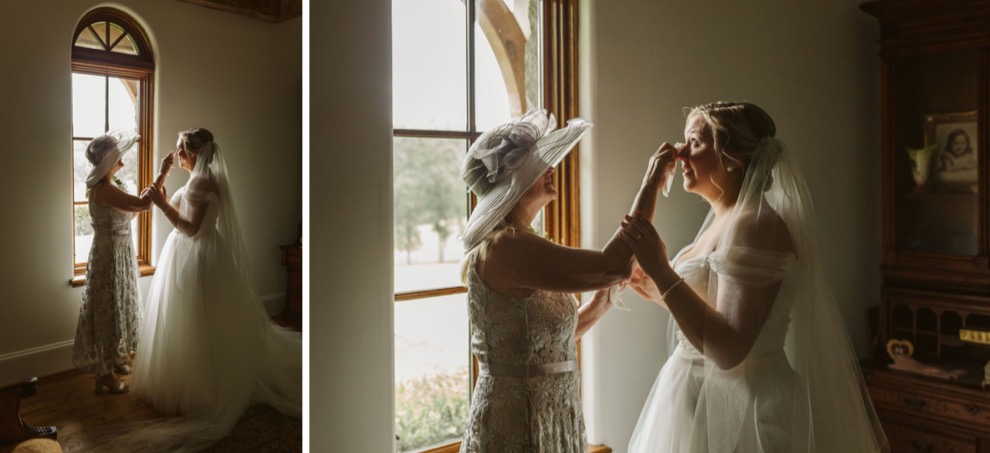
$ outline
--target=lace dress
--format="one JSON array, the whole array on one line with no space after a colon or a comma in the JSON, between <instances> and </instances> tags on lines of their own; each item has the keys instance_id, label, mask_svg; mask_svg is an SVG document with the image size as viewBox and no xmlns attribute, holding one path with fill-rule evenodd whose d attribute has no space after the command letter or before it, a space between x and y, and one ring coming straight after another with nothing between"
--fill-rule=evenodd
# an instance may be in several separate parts
<instances>
[{"instance_id":1,"label":"lace dress","mask_svg":"<svg viewBox=\"0 0 990 453\"><path fill-rule=\"evenodd\" d=\"M476 264L472 259L468 273L469 318L472 328L472 347L482 369L474 391L461 452L587 452L587 445L580 396L580 382L576 360L577 301L568 294L538 291L527 297L510 297L494 292L485 285L476 271Z\"/></svg>"},{"instance_id":2,"label":"lace dress","mask_svg":"<svg viewBox=\"0 0 990 453\"><path fill-rule=\"evenodd\" d=\"M135 350L139 339L139 328L141 320L140 294L137 286L138 272L131 231L131 213L99 205L91 199L88 204L94 231L94 237L87 265L87 278L79 314L73 352L73 363L79 369L101 375L109 374L120 357L128 355Z\"/></svg>"}]
</instances>

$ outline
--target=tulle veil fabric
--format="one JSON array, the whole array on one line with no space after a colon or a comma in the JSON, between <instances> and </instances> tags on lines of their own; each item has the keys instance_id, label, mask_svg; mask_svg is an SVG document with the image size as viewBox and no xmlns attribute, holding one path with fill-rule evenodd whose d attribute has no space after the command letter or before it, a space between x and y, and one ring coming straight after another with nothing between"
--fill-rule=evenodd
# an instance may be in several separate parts
<instances>
[{"instance_id":1,"label":"tulle veil fabric","mask_svg":"<svg viewBox=\"0 0 990 453\"><path fill-rule=\"evenodd\" d=\"M97 436L101 451L200 451L228 434L246 408L253 403L269 404L287 416L302 417L302 347L300 334L273 324L267 315L248 272L248 261L230 189L225 162L215 143L210 143L200 154L188 183L173 196L173 203L186 218L201 214L205 216L199 232L190 238L177 230L170 233L163 248L147 300L146 314L131 381L132 392L151 403L163 418L105 429ZM204 180L211 177L217 182L218 193L201 190Z\"/></svg>"},{"instance_id":2,"label":"tulle veil fabric","mask_svg":"<svg viewBox=\"0 0 990 453\"><path fill-rule=\"evenodd\" d=\"M747 168L740 194L714 251L705 260L710 269L706 300L718 302L721 311L724 306L740 302L732 297L746 289L779 285L778 292L754 347L741 365L724 371L694 349L693 375L683 389L663 389L671 383L668 366L678 367L672 354L652 389L630 441L629 452L811 452L824 453L889 451L889 446L869 398L854 351L823 268L816 241L814 209L806 183L793 157L778 138L764 137ZM770 244L781 235L790 235L794 253L770 252ZM669 344L673 346L685 341L670 316ZM698 236L712 225L715 214L710 211ZM765 220L775 212L786 227ZM679 414L677 404L690 405L693 409ZM755 240L751 231L761 231Z\"/></svg>"}]
</instances>

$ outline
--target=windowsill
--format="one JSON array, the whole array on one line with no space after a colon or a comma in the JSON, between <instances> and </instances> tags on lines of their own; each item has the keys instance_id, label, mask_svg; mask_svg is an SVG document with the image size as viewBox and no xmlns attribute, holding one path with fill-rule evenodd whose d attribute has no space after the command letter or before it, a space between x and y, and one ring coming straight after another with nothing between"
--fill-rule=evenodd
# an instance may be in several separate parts
<instances>
[{"instance_id":1,"label":"windowsill","mask_svg":"<svg viewBox=\"0 0 990 453\"><path fill-rule=\"evenodd\" d=\"M85 273L74 276L70 279L69 284L73 287L77 287L84 286L86 282L86 274ZM153 275L155 271L155 266L144 264L139 266L139 276L142 277Z\"/></svg>"}]
</instances>

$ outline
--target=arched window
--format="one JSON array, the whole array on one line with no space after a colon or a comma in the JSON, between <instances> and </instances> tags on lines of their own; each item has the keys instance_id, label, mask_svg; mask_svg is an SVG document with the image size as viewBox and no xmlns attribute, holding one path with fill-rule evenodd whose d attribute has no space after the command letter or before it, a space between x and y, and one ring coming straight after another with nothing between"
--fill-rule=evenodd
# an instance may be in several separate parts
<instances>
[{"instance_id":1,"label":"arched window","mask_svg":"<svg viewBox=\"0 0 990 453\"><path fill-rule=\"evenodd\" d=\"M72 196L74 245L73 250L74 275L71 281L75 286L84 283L86 266L93 236L87 200L85 179L92 166L85 157L86 144L93 138L107 131L121 129L133 130L141 136L135 149L124 155L125 167L117 173L127 191L136 194L151 182L153 132L152 123L153 80L155 65L154 57L147 35L135 20L120 10L109 8L97 8L85 15L76 26L72 41L72 61L71 65L73 129L72 136L73 192ZM132 225L138 261L142 276L154 272L150 262L151 250L151 211L139 214Z\"/></svg>"}]
</instances>

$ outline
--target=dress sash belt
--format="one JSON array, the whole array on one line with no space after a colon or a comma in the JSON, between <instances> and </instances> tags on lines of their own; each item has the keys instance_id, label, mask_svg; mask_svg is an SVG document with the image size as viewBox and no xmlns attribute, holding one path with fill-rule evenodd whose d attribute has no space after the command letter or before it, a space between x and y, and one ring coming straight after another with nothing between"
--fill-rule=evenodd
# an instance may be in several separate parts
<instances>
[{"instance_id":1,"label":"dress sash belt","mask_svg":"<svg viewBox=\"0 0 990 453\"><path fill-rule=\"evenodd\" d=\"M110 236L121 236L126 235L131 233L131 227L130 223L123 224L117 225L108 225L100 224L93 222L91 224L94 230L94 231L105 232Z\"/></svg>"},{"instance_id":2,"label":"dress sash belt","mask_svg":"<svg viewBox=\"0 0 990 453\"><path fill-rule=\"evenodd\" d=\"M488 363L479 361L479 369L481 374L488 374L494 376L502 376L524 378L535 377L568 372L578 371L578 365L576 360L568 360L559 362L528 365L516 365L496 363Z\"/></svg>"}]
</instances>

